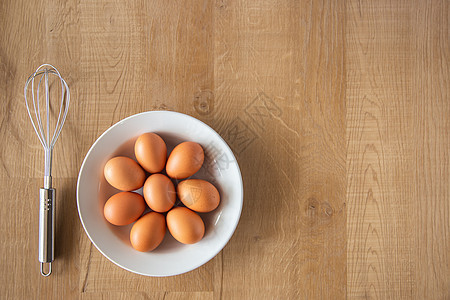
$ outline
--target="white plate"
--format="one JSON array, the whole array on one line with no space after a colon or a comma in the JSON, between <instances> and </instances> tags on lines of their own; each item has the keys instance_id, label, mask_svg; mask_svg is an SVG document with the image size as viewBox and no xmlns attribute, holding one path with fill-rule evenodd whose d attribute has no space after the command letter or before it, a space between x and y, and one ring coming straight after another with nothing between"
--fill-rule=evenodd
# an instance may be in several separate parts
<instances>
[{"instance_id":1,"label":"white plate","mask_svg":"<svg viewBox=\"0 0 450 300\"><path fill-rule=\"evenodd\" d=\"M150 111L131 116L117 123L104 132L90 148L80 169L77 186L77 202L80 219L88 236L97 249L112 262L129 271L148 276L169 276L181 274L197 268L209 261L221 251L234 233L240 217L243 201L243 186L240 170L232 151L220 135L204 123L188 115L167 111ZM104 180L103 171L105 163L111 158L118 155L126 155L135 159L133 152L134 143L138 136L147 132L155 132L162 136L168 147L169 153L177 143L184 141L194 141L202 145L205 151L205 162L201 170L191 178L207 179L218 188L221 196L221 203L217 209L207 214L200 214L205 223L205 237L199 242L192 245L184 245L178 242L167 232L162 244L152 252L142 253L133 249L129 240L129 232L132 225L120 227L109 224L103 216L103 206L107 199L117 191Z\"/></svg>"}]
</instances>

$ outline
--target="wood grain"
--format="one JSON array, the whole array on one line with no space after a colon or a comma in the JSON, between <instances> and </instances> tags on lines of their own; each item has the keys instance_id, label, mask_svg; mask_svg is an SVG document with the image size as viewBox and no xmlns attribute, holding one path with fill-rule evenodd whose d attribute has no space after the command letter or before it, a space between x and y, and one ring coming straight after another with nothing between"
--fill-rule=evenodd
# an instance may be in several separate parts
<instances>
[{"instance_id":1,"label":"wood grain","mask_svg":"<svg viewBox=\"0 0 450 300\"><path fill-rule=\"evenodd\" d=\"M0 1L0 178L1 264L5 270L1 276L0 299L50 298L54 299L450 299L450 168L449 27L449 2L436 0L418 1L296 1L284 0L251 2L242 0L182 1L49 0L31 1ZM183 275L166 278L147 278L123 270L106 259L89 241L79 221L76 204L76 181L83 158L95 139L108 127L127 116L149 110L173 110L191 115L207 123L223 136L236 154L244 180L244 207L238 229L224 250L204 266ZM51 277L41 278L37 259L38 193L43 173L43 153L26 114L22 88L28 75L43 62L55 64L70 86L72 101L67 121L55 149L54 180L57 187L56 259Z\"/></svg>"},{"instance_id":2,"label":"wood grain","mask_svg":"<svg viewBox=\"0 0 450 300\"><path fill-rule=\"evenodd\" d=\"M410 2L368 1L354 1L347 6L346 52L347 80L347 183L347 220L348 246L347 293L350 298L405 299L446 299L450 298L449 238L450 199L449 190L449 121L448 24L448 1L416 2L412 6Z\"/></svg>"},{"instance_id":3,"label":"wood grain","mask_svg":"<svg viewBox=\"0 0 450 300\"><path fill-rule=\"evenodd\" d=\"M224 299L234 298L256 299L263 295L277 295L280 299L317 298L343 298L345 294L345 267L346 262L345 241L345 125L343 45L343 3L299 3L285 1L251 4L246 1L238 1L216 7L215 90L218 112L231 111L222 122L224 126L217 127L238 154L244 178L245 202L240 227L229 246L223 252L223 272L222 295ZM251 131L256 139L247 147L240 147L237 139L226 132L237 119L242 121L236 124L240 132ZM275 284L270 283L275 278L284 278Z\"/></svg>"}]
</instances>

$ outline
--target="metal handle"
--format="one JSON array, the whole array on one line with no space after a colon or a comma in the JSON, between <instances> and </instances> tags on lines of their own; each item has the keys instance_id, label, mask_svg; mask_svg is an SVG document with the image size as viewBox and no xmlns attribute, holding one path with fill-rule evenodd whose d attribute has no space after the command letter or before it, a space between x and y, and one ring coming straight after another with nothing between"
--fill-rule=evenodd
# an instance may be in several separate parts
<instances>
[{"instance_id":1,"label":"metal handle","mask_svg":"<svg viewBox=\"0 0 450 300\"><path fill-rule=\"evenodd\" d=\"M55 189L40 188L40 192L39 229L39 260L41 264L40 270L43 276L48 276L52 273L51 265L54 259L54 220L55 206L54 208L55 200ZM44 269L45 264L48 264L48 272L46 273Z\"/></svg>"}]
</instances>

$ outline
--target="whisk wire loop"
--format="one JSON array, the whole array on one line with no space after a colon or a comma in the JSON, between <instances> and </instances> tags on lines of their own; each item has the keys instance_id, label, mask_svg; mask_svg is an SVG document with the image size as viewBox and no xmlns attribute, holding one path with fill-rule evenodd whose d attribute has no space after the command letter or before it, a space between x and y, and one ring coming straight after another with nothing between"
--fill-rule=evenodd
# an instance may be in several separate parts
<instances>
[{"instance_id":1,"label":"whisk wire loop","mask_svg":"<svg viewBox=\"0 0 450 300\"><path fill-rule=\"evenodd\" d=\"M70 92L67 83L61 76L58 70L50 64L43 64L37 68L35 72L29 77L25 84L24 93L27 110L33 127L37 135L40 142L45 150L45 176L51 176L52 151L57 140L60 134L66 118L70 101ZM55 128L53 132L50 131L50 96L49 75L51 74L56 76L59 78L61 85L61 99L59 105L58 115ZM40 107L41 88L43 82L44 87L45 96L45 107ZM31 82L32 110L26 93ZM41 116L41 109L45 109L45 120L43 120L43 116ZM35 79L38 78L37 86L35 89Z\"/></svg>"}]
</instances>

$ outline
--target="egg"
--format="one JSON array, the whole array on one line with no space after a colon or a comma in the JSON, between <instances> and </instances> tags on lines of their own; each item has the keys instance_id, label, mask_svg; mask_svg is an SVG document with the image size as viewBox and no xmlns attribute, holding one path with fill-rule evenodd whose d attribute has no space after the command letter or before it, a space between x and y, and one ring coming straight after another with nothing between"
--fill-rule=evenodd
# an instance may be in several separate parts
<instances>
[{"instance_id":1,"label":"egg","mask_svg":"<svg viewBox=\"0 0 450 300\"><path fill-rule=\"evenodd\" d=\"M144 199L141 195L133 192L121 192L116 194L109 198L105 204L104 209L104 215L108 222L114 225L127 225L132 223L140 217L144 211L146 206Z\"/></svg>"},{"instance_id":2,"label":"egg","mask_svg":"<svg viewBox=\"0 0 450 300\"><path fill-rule=\"evenodd\" d=\"M145 173L143 169L133 160L127 157L122 156L118 156L111 159L107 162L104 168L104 174L105 178L109 184L118 189L124 191L132 191L140 188L143 186L145 179Z\"/></svg>"},{"instance_id":3,"label":"egg","mask_svg":"<svg viewBox=\"0 0 450 300\"><path fill-rule=\"evenodd\" d=\"M143 192L145 200L148 206L153 210L157 212L166 212L170 210L173 206L176 200L176 195L175 188L171 180L166 176L162 174L154 174L149 176L144 185Z\"/></svg>"},{"instance_id":4,"label":"egg","mask_svg":"<svg viewBox=\"0 0 450 300\"><path fill-rule=\"evenodd\" d=\"M130 240L133 248L141 252L151 251L158 247L161 243L164 238L165 233L166 229L165 219L163 215L156 212L149 212L140 218L133 226L130 233Z\"/></svg>"},{"instance_id":5,"label":"egg","mask_svg":"<svg viewBox=\"0 0 450 300\"><path fill-rule=\"evenodd\" d=\"M156 173L161 172L164 168L166 162L167 152L167 148L165 143L163 139L158 135L150 132L140 135L136 141L134 149L136 158L139 164L148 172L152 173Z\"/></svg>"},{"instance_id":6,"label":"egg","mask_svg":"<svg viewBox=\"0 0 450 300\"><path fill-rule=\"evenodd\" d=\"M183 142L175 147L169 156L166 166L166 171L168 175L172 178L179 179L183 179L193 175L200 169L203 163L204 159L204 152L202 147L198 143L192 142Z\"/></svg>"},{"instance_id":7,"label":"egg","mask_svg":"<svg viewBox=\"0 0 450 300\"><path fill-rule=\"evenodd\" d=\"M183 203L186 206L190 209L195 211L204 213L209 212L217 208L220 202L220 196L218 191L215 186L207 181L199 179L188 179L179 183L177 187L177 192L180 199Z\"/></svg>"},{"instance_id":8,"label":"egg","mask_svg":"<svg viewBox=\"0 0 450 300\"><path fill-rule=\"evenodd\" d=\"M187 208L183 207L176 207L169 211L166 217L167 225L169 231L174 238L178 241L184 244L193 244L201 240L204 236L205 228L203 221L200 216L191 210Z\"/></svg>"}]
</instances>

